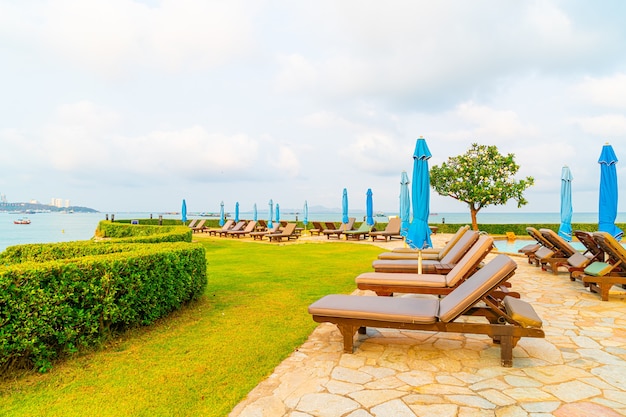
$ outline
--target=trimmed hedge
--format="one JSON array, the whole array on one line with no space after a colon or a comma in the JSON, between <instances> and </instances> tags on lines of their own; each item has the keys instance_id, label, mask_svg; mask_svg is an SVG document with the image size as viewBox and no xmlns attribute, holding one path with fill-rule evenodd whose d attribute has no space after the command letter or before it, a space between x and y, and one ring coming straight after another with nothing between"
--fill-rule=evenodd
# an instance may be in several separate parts
<instances>
[{"instance_id":1,"label":"trimmed hedge","mask_svg":"<svg viewBox=\"0 0 626 417\"><path fill-rule=\"evenodd\" d=\"M141 224L135 225L127 223L115 223L107 221L100 221L96 229L95 234L96 238L105 238L114 239L119 242L148 243L171 242L181 241L192 242L192 231L189 227L180 225L167 226L149 225L145 225Z\"/></svg>"},{"instance_id":2,"label":"trimmed hedge","mask_svg":"<svg viewBox=\"0 0 626 417\"><path fill-rule=\"evenodd\" d=\"M201 246L185 242L152 244L138 244L87 241L70 243L12 246L0 255L0 373L13 368L35 368L42 372L48 370L55 359L76 352L79 348L101 343L113 333L133 326L150 324L191 300L197 299L204 293L207 283L205 250Z\"/></svg>"}]
</instances>

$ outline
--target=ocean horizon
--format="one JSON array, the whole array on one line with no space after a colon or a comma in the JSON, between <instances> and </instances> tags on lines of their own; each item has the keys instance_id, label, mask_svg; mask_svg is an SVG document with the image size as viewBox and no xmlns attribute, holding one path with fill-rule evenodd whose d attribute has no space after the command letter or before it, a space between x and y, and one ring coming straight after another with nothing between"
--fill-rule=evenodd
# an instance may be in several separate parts
<instances>
[{"instance_id":1,"label":"ocean horizon","mask_svg":"<svg viewBox=\"0 0 626 417\"><path fill-rule=\"evenodd\" d=\"M118 220L126 220L155 218L180 219L180 214L171 213L129 212L95 213L55 213L19 214L0 212L0 251L4 251L9 246L32 243L49 243L91 239L94 235L97 226L100 221L113 216ZM482 213L478 212L478 224L560 224L560 213L528 213L524 212L506 213ZM470 213L455 213L441 212L430 214L428 223L435 224L445 223L452 224L471 224ZM309 212L308 221L327 221L340 222L342 218L342 212ZM572 223L579 223L598 224L598 213L573 213ZM302 214L287 210L285 214L281 214L280 220L291 221L304 221ZM373 219L378 222L387 222L389 216L397 216L398 212L387 212ZM365 211L349 211L349 217L356 217L358 223L364 220ZM31 224L25 225L14 224L13 221L21 217L27 217L31 220ZM239 213L241 219L252 219L253 215L251 211L243 211ZM626 223L626 213L618 213L615 223ZM203 216L199 213L190 213L187 218L216 218L208 216ZM257 218L267 220L268 212L258 211ZM233 217L234 213L229 213L229 218Z\"/></svg>"}]
</instances>

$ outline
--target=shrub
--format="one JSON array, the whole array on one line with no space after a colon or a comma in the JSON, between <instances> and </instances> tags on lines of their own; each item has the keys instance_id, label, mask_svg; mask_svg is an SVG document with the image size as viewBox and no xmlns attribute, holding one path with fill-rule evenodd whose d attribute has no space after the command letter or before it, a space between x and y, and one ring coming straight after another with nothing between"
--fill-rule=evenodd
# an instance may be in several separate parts
<instances>
[{"instance_id":1,"label":"shrub","mask_svg":"<svg viewBox=\"0 0 626 417\"><path fill-rule=\"evenodd\" d=\"M188 243L140 244L107 244L72 242L68 244L40 245L23 245L27 248L13 247L4 256L0 272L0 371L16 367L34 367L42 372L48 370L55 358L75 352L82 347L100 343L112 333L133 326L151 324L157 319L180 307L183 303L197 298L203 293L207 283L205 251L201 246Z\"/></svg>"}]
</instances>

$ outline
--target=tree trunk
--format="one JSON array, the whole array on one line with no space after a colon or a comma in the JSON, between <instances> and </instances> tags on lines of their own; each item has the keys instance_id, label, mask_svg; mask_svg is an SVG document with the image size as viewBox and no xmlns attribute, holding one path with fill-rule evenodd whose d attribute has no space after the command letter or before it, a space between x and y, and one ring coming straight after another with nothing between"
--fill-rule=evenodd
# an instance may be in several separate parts
<instances>
[{"instance_id":1,"label":"tree trunk","mask_svg":"<svg viewBox=\"0 0 626 417\"><path fill-rule=\"evenodd\" d=\"M477 216L478 210L473 207L470 207L471 218L472 226L472 230L476 231L480 230L478 229L477 220Z\"/></svg>"}]
</instances>

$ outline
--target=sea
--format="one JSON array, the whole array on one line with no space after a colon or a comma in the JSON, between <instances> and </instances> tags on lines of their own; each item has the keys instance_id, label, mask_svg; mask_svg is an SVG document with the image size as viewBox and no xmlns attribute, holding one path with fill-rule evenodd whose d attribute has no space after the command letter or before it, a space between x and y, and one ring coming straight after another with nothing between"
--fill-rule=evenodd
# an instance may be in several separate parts
<instances>
[{"instance_id":1,"label":"sea","mask_svg":"<svg viewBox=\"0 0 626 417\"><path fill-rule=\"evenodd\" d=\"M91 239L94 235L99 222L113 216L117 220L125 219L129 220L161 217L166 218L179 219L181 215L142 212L98 213L63 213L51 212L47 213L23 214L0 212L0 251L4 251L8 246L31 243L41 243L62 242ZM478 214L478 224L560 224L560 213L526 213L522 212L508 213L491 213L486 212ZM431 213L429 223L471 224L470 212L465 213ZM325 212L323 213L309 213L308 221L327 221L340 222L343 214L339 212ZM597 213L573 213L572 223L597 223L598 219ZM299 220L304 221L302 213L288 212L280 215L280 220L293 221ZM374 221L387 222L389 216L397 216L398 213L379 213ZM364 220L365 212L350 212L349 215L360 221ZM616 223L626 223L626 213L618 213ZM253 216L253 212L240 212L240 218L250 220ZM27 217L31 224L14 224L14 220ZM190 213L187 218L205 217L200 214ZM257 218L266 219L267 213L258 212Z\"/></svg>"}]
</instances>

